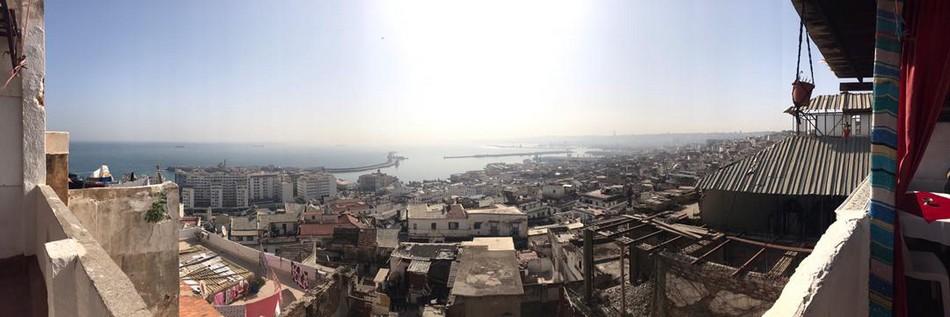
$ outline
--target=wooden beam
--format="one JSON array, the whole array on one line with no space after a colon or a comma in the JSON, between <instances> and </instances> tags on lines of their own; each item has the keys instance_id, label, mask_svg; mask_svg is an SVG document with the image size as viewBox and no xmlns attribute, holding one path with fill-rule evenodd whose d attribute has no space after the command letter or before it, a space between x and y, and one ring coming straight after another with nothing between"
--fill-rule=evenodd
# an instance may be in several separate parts
<instances>
[{"instance_id":1,"label":"wooden beam","mask_svg":"<svg viewBox=\"0 0 950 317\"><path fill-rule=\"evenodd\" d=\"M620 256L611 256L609 257L599 258L595 258L593 262L594 265L596 265L615 261L620 260Z\"/></svg>"},{"instance_id":2,"label":"wooden beam","mask_svg":"<svg viewBox=\"0 0 950 317\"><path fill-rule=\"evenodd\" d=\"M764 247L781 250L788 251L793 251L807 253L811 253L812 249L798 247L794 247L776 244L757 241L738 237L732 236L727 236L727 239L733 240L748 244Z\"/></svg>"},{"instance_id":3,"label":"wooden beam","mask_svg":"<svg viewBox=\"0 0 950 317\"><path fill-rule=\"evenodd\" d=\"M588 226L589 229L596 231L608 230L613 228L630 222L637 221L636 219L630 218L615 218L606 220L594 225Z\"/></svg>"},{"instance_id":4,"label":"wooden beam","mask_svg":"<svg viewBox=\"0 0 950 317\"><path fill-rule=\"evenodd\" d=\"M625 237L621 237L621 239L617 239L617 241L622 243L624 246L629 245L646 239L659 234L665 232L664 230L658 230L654 232L634 239L632 239Z\"/></svg>"},{"instance_id":5,"label":"wooden beam","mask_svg":"<svg viewBox=\"0 0 950 317\"><path fill-rule=\"evenodd\" d=\"M732 273L733 278L734 277L741 273L744 270L760 256L768 248L764 247L761 247L755 254Z\"/></svg>"},{"instance_id":6,"label":"wooden beam","mask_svg":"<svg viewBox=\"0 0 950 317\"><path fill-rule=\"evenodd\" d=\"M602 234L601 232L597 232L608 238L613 238L619 236L621 236L632 231L643 227L649 225L647 224L640 224L635 226L628 228L612 233L606 234Z\"/></svg>"},{"instance_id":7,"label":"wooden beam","mask_svg":"<svg viewBox=\"0 0 950 317\"><path fill-rule=\"evenodd\" d=\"M871 82L843 82L839 84L839 91L843 92L860 91L870 91L874 88Z\"/></svg>"},{"instance_id":8,"label":"wooden beam","mask_svg":"<svg viewBox=\"0 0 950 317\"><path fill-rule=\"evenodd\" d=\"M589 229L584 229L583 234L584 241L583 248L583 257L584 289L583 296L584 294L584 300L586 304L591 304L593 299L593 245L593 240L594 232Z\"/></svg>"},{"instance_id":9,"label":"wooden beam","mask_svg":"<svg viewBox=\"0 0 950 317\"><path fill-rule=\"evenodd\" d=\"M729 239L725 239L724 241L719 244L715 247L706 252L699 257L692 261L691 264L695 264L701 261L708 256L725 246L728 242L733 241Z\"/></svg>"},{"instance_id":10,"label":"wooden beam","mask_svg":"<svg viewBox=\"0 0 950 317\"><path fill-rule=\"evenodd\" d=\"M656 245L644 251L651 252L666 245L676 241L679 239L685 237L683 236L677 236L673 238Z\"/></svg>"},{"instance_id":11,"label":"wooden beam","mask_svg":"<svg viewBox=\"0 0 950 317\"><path fill-rule=\"evenodd\" d=\"M621 288L621 316L625 316L627 311L626 308L626 296L625 267L624 263L625 251L626 247L622 246L620 248L621 255L620 253L620 264L621 282L620 280Z\"/></svg>"}]
</instances>

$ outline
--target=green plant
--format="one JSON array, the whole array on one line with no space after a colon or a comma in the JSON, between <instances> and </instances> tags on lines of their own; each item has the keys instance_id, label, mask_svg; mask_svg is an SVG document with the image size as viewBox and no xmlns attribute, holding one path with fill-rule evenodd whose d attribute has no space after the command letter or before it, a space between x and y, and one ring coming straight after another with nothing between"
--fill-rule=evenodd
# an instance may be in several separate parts
<instances>
[{"instance_id":1,"label":"green plant","mask_svg":"<svg viewBox=\"0 0 950 317\"><path fill-rule=\"evenodd\" d=\"M166 212L167 196L163 191L159 196L159 198L154 200L150 208L145 214L145 220L152 223L158 222L169 217Z\"/></svg>"}]
</instances>

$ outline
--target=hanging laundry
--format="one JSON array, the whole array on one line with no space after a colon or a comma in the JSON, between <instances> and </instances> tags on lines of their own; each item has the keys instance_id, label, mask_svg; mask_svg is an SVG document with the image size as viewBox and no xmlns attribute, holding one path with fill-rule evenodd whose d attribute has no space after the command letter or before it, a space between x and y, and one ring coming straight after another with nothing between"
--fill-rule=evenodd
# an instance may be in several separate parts
<instances>
[{"instance_id":1,"label":"hanging laundry","mask_svg":"<svg viewBox=\"0 0 950 317\"><path fill-rule=\"evenodd\" d=\"M214 295L214 305L224 305L226 304L225 300L225 296L224 292L219 292Z\"/></svg>"}]
</instances>

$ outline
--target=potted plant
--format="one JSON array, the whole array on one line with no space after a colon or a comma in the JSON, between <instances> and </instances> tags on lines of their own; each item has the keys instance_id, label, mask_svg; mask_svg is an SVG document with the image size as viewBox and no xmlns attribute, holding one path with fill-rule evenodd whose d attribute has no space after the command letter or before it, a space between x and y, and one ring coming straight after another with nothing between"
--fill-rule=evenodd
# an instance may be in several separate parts
<instances>
[{"instance_id":1,"label":"potted plant","mask_svg":"<svg viewBox=\"0 0 950 317\"><path fill-rule=\"evenodd\" d=\"M796 107L800 107L808 104L810 100L812 92L815 87L814 83L807 79L803 78L803 74L799 74L796 78L792 85L793 86L792 95L793 103Z\"/></svg>"}]
</instances>

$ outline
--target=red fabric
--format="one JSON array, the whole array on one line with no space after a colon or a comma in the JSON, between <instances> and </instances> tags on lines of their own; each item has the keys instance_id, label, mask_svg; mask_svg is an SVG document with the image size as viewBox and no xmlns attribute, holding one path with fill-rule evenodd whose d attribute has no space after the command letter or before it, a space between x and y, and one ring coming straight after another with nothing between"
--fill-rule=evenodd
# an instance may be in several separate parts
<instances>
[{"instance_id":1,"label":"red fabric","mask_svg":"<svg viewBox=\"0 0 950 317\"><path fill-rule=\"evenodd\" d=\"M275 293L268 297L255 302L246 304L245 307L245 317L274 317L276 310L280 302L281 291L279 287Z\"/></svg>"},{"instance_id":2,"label":"red fabric","mask_svg":"<svg viewBox=\"0 0 950 317\"><path fill-rule=\"evenodd\" d=\"M897 115L897 167L895 199L897 209L921 215L913 200L903 198L924 154L939 113L950 92L950 43L945 36L950 33L950 1L938 0L907 0L903 9L904 26L900 68L900 88L899 107ZM902 249L903 244L899 213L895 214L894 233L894 300L893 313L897 316L907 316L906 290Z\"/></svg>"},{"instance_id":3,"label":"red fabric","mask_svg":"<svg viewBox=\"0 0 950 317\"><path fill-rule=\"evenodd\" d=\"M911 0L906 2L904 14L906 26L901 58L901 92L897 117L898 157L896 192L905 194L923 156L940 112L950 93L950 40L947 36L950 32L950 1L938 0Z\"/></svg>"},{"instance_id":4,"label":"red fabric","mask_svg":"<svg viewBox=\"0 0 950 317\"><path fill-rule=\"evenodd\" d=\"M927 192L912 192L904 195L902 205L906 209L903 211L922 215L927 222L933 222L937 220L946 219L950 218L950 196L943 194L938 194Z\"/></svg>"}]
</instances>

